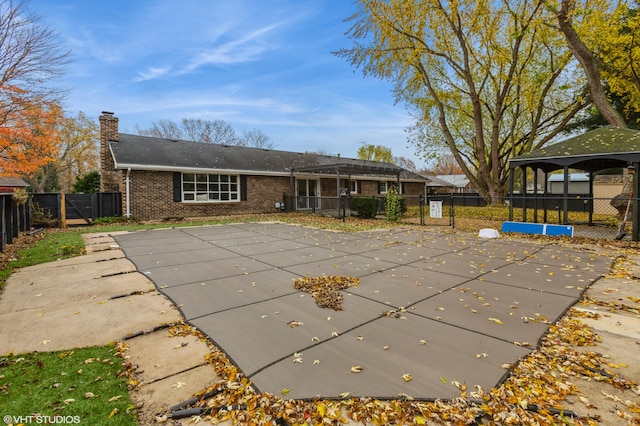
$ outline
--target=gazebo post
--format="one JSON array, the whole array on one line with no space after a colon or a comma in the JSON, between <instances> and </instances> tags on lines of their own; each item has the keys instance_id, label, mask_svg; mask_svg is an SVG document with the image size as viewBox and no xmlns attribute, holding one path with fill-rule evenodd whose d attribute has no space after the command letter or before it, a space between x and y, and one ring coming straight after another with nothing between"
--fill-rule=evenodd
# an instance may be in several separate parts
<instances>
[{"instance_id":1,"label":"gazebo post","mask_svg":"<svg viewBox=\"0 0 640 426\"><path fill-rule=\"evenodd\" d=\"M589 171L589 196L590 200L591 201L587 202L587 207L589 210L588 216L589 218L588 222L589 226L593 226L593 221L594 201L595 203L594 196L593 186L594 180L594 175L592 171Z\"/></svg>"},{"instance_id":2,"label":"gazebo post","mask_svg":"<svg viewBox=\"0 0 640 426\"><path fill-rule=\"evenodd\" d=\"M548 173L546 170L544 173L544 179L543 200L543 223L547 223L548 217L548 198L547 200L548 194Z\"/></svg>"},{"instance_id":3,"label":"gazebo post","mask_svg":"<svg viewBox=\"0 0 640 426\"><path fill-rule=\"evenodd\" d=\"M638 199L639 193L639 181L638 174L639 170L640 162L633 162L632 164L634 168L633 180L632 189L633 193L631 199L633 212L632 221L632 241L640 241L640 216Z\"/></svg>"},{"instance_id":4,"label":"gazebo post","mask_svg":"<svg viewBox=\"0 0 640 426\"><path fill-rule=\"evenodd\" d=\"M522 171L521 189L522 203L522 221L527 223L527 186L526 188L527 182L527 175L526 177L527 169L526 165L521 167Z\"/></svg>"},{"instance_id":5,"label":"gazebo post","mask_svg":"<svg viewBox=\"0 0 640 426\"><path fill-rule=\"evenodd\" d=\"M568 201L569 179L569 167L565 165L564 167L564 171L563 194L563 223L561 224L568 225Z\"/></svg>"},{"instance_id":6,"label":"gazebo post","mask_svg":"<svg viewBox=\"0 0 640 426\"><path fill-rule=\"evenodd\" d=\"M537 168L533 168L534 176L533 182L534 192L534 223L538 223L538 198L537 194L538 176L538 170Z\"/></svg>"},{"instance_id":7,"label":"gazebo post","mask_svg":"<svg viewBox=\"0 0 640 426\"><path fill-rule=\"evenodd\" d=\"M510 170L510 175L509 179L510 183L509 194L509 221L513 221L513 201L514 181L515 167L511 165Z\"/></svg>"}]
</instances>

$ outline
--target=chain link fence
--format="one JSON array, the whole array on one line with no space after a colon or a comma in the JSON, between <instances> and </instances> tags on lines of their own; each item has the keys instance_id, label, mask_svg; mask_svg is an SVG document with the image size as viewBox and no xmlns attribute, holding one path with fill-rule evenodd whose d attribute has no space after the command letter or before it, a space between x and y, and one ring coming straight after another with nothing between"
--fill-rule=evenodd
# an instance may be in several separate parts
<instances>
[{"instance_id":1,"label":"chain link fence","mask_svg":"<svg viewBox=\"0 0 640 426\"><path fill-rule=\"evenodd\" d=\"M629 239L631 235L633 205L638 203L638 198L623 199L615 198L596 198L583 195L572 195L565 199L562 195L515 196L502 198L490 205L477 194L434 194L426 196L403 196L406 209L401 222L415 225L451 227L451 229L475 232L484 228L501 229L503 222L508 221L574 226L574 236L592 238L613 240L620 235L621 226L624 222L625 239ZM355 208L354 198L368 198L374 206L375 212L373 216L383 220L385 212L385 196L353 197L295 197L285 196L282 205L284 211L304 212L343 219L361 216Z\"/></svg>"}]
</instances>

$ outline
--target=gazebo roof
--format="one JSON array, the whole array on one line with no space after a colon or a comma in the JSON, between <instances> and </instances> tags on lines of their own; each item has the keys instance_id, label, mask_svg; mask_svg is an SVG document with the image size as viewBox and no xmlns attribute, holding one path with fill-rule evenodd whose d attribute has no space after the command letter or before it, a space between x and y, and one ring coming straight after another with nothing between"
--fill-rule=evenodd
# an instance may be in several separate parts
<instances>
[{"instance_id":1,"label":"gazebo roof","mask_svg":"<svg viewBox=\"0 0 640 426\"><path fill-rule=\"evenodd\" d=\"M608 168L621 167L626 167L629 162L640 162L640 131L629 129L609 127L603 127L565 140L514 158L510 160L510 168L525 167L538 168L547 172L559 169L565 166L591 172Z\"/></svg>"}]
</instances>

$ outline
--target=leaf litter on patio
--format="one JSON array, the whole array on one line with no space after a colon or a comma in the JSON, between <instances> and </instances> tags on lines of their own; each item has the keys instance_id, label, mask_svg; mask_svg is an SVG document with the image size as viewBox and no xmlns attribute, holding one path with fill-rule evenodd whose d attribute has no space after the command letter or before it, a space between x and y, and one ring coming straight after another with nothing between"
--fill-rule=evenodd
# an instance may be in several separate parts
<instances>
[{"instance_id":1,"label":"leaf litter on patio","mask_svg":"<svg viewBox=\"0 0 640 426\"><path fill-rule=\"evenodd\" d=\"M319 276L317 277L303 277L294 280L294 288L308 293L312 295L317 306L321 308L330 308L337 311L342 310L343 295L338 291L359 285L359 279L355 277L339 276Z\"/></svg>"},{"instance_id":2,"label":"leaf litter on patio","mask_svg":"<svg viewBox=\"0 0 640 426\"><path fill-rule=\"evenodd\" d=\"M189 423L207 422L213 424L224 423L253 425L286 424L312 425L317 424L337 425L350 422L379 425L392 424L554 424L597 425L602 420L599 414L584 415L587 408L594 409L594 403L580 391L580 381L590 381L606 384L612 391L601 391L604 396L616 403L614 415L626 424L640 424L640 405L637 398L625 399L615 394L613 390L625 390L640 396L640 385L619 375L626 366L622 363L614 363L595 349L601 337L579 319L590 314L571 308L563 318L550 326L548 333L541 338L535 350L514 364L504 364L506 378L496 388L484 389L476 385L441 379L442 383L449 383L459 391L459 397L449 400L419 400L403 393L393 400L351 397L346 391L340 399L293 400L285 398L290 388L284 388L280 395L257 392L250 381L222 352L210 343L211 351L206 358L223 380L213 386L202 390L193 406L202 409L189 419ZM342 309L335 292L355 284L346 277L307 277L299 282L300 289L313 294L318 306ZM179 324L170 329L175 336L191 334L208 341L196 328L186 324ZM630 307L626 304L606 304L611 311L619 309L634 313L637 307ZM157 413L156 422L163 423L172 420L172 412ZM624 274L622 264L618 261L612 274ZM367 374L367 369L360 366L354 366L357 375ZM412 380L411 374L404 373L402 380ZM584 298L582 304L598 302ZM575 397L577 402L570 402L567 397ZM317 297L322 290L326 291L323 297ZM634 295L626 299L635 302ZM578 350L593 347L594 350Z\"/></svg>"}]
</instances>

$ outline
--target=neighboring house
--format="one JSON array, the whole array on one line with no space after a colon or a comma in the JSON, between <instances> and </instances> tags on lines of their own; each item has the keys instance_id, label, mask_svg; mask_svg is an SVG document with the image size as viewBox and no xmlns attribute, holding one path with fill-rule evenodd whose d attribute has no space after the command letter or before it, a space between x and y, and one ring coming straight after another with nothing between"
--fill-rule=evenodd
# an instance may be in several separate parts
<instances>
[{"instance_id":1,"label":"neighboring house","mask_svg":"<svg viewBox=\"0 0 640 426\"><path fill-rule=\"evenodd\" d=\"M594 177L593 185L594 213L599 214L618 214L618 210L611 205L610 200L622 193L623 187L623 174L618 175L598 175Z\"/></svg>"},{"instance_id":2,"label":"neighboring house","mask_svg":"<svg viewBox=\"0 0 640 426\"><path fill-rule=\"evenodd\" d=\"M590 190L590 179L588 173L569 173L568 194L589 194ZM547 183L548 193L553 194L564 194L564 174L560 173L548 175Z\"/></svg>"},{"instance_id":3,"label":"neighboring house","mask_svg":"<svg viewBox=\"0 0 640 426\"><path fill-rule=\"evenodd\" d=\"M104 111L100 118L101 192L122 192L123 211L142 220L274 212L281 202L291 196L298 197L294 206L285 206L289 209L303 210L320 208L324 197L333 197L333 206L341 192L350 196L384 195L391 186L396 186L405 197L424 195L427 179L392 164L308 153L302 153L246 147L173 140L118 133L118 118Z\"/></svg>"},{"instance_id":4,"label":"neighboring house","mask_svg":"<svg viewBox=\"0 0 640 426\"><path fill-rule=\"evenodd\" d=\"M445 175L427 176L430 181L427 185L431 193L468 193L475 192L468 179L464 174L457 174L455 175Z\"/></svg>"},{"instance_id":5,"label":"neighboring house","mask_svg":"<svg viewBox=\"0 0 640 426\"><path fill-rule=\"evenodd\" d=\"M17 189L23 189L28 187L28 183L22 179L18 177L0 177L0 193L8 193L13 192Z\"/></svg>"}]
</instances>

